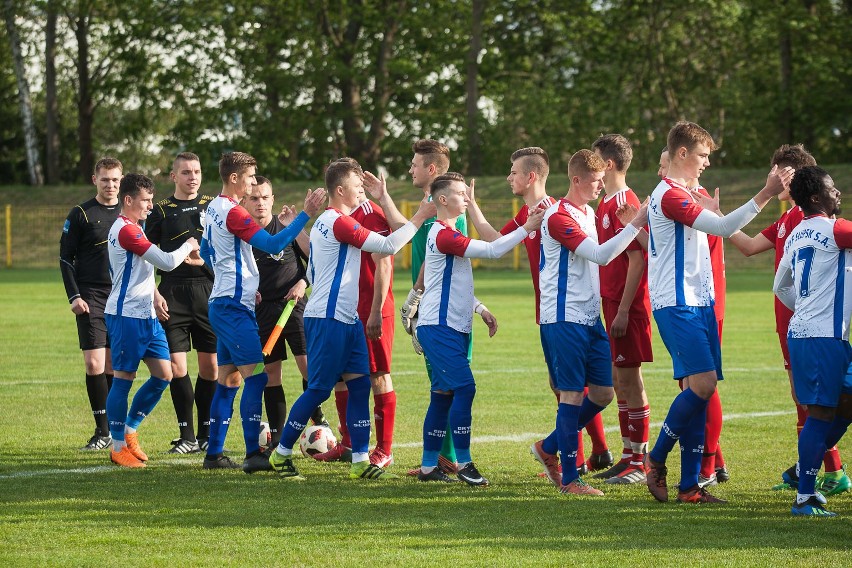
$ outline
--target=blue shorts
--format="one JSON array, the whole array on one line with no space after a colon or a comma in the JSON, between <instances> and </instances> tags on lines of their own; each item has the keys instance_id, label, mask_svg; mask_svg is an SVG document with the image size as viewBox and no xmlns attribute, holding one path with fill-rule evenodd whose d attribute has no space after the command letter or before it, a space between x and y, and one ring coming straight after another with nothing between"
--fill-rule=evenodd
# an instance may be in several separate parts
<instances>
[{"instance_id":1,"label":"blue shorts","mask_svg":"<svg viewBox=\"0 0 852 568\"><path fill-rule=\"evenodd\" d=\"M231 298L212 298L209 304L209 320L217 339L217 360L219 366L230 365L240 366L257 364L263 362L262 348L260 342L258 327L254 312Z\"/></svg>"},{"instance_id":2,"label":"blue shorts","mask_svg":"<svg viewBox=\"0 0 852 568\"><path fill-rule=\"evenodd\" d=\"M843 392L841 394L852 395L852 361L847 369L841 391Z\"/></svg>"},{"instance_id":3,"label":"blue shorts","mask_svg":"<svg viewBox=\"0 0 852 568\"><path fill-rule=\"evenodd\" d=\"M718 326L713 307L673 306L652 311L659 334L672 359L673 365L673 377L677 380L693 375L716 370L717 380L723 380L720 342L718 332Z\"/></svg>"},{"instance_id":4,"label":"blue shorts","mask_svg":"<svg viewBox=\"0 0 852 568\"><path fill-rule=\"evenodd\" d=\"M156 318L143 319L105 314L105 319L110 339L112 370L134 373L138 370L140 362L145 359L151 359L170 360L170 353L164 329Z\"/></svg>"},{"instance_id":5,"label":"blue shorts","mask_svg":"<svg viewBox=\"0 0 852 568\"><path fill-rule=\"evenodd\" d=\"M612 367L609 338L599 317L597 322L591 326L570 322L559 322L540 325L540 334L543 350L553 386L560 391L582 392L587 385L595 385L605 387L612 387Z\"/></svg>"},{"instance_id":6,"label":"blue shorts","mask_svg":"<svg viewBox=\"0 0 852 568\"><path fill-rule=\"evenodd\" d=\"M475 384L468 356L471 339L470 334L460 332L447 326L437 325L421 325L416 328L417 337L431 366L431 387L433 391L453 391L464 386Z\"/></svg>"},{"instance_id":7,"label":"blue shorts","mask_svg":"<svg viewBox=\"0 0 852 568\"><path fill-rule=\"evenodd\" d=\"M852 348L848 341L831 338L788 338L794 389L799 403L803 405L816 405L835 408L838 404L841 392L851 392L844 389L845 384L849 379L849 368L852 361Z\"/></svg>"},{"instance_id":8,"label":"blue shorts","mask_svg":"<svg viewBox=\"0 0 852 568\"><path fill-rule=\"evenodd\" d=\"M308 386L312 388L331 391L343 374L370 375L369 357L363 325L359 321L349 324L329 318L304 317L304 324L307 347Z\"/></svg>"}]
</instances>

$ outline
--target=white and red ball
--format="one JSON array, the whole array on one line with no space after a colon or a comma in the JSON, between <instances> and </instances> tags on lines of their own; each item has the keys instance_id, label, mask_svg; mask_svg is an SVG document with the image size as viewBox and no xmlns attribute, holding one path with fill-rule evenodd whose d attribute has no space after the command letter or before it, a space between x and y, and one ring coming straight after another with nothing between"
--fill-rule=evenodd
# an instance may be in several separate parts
<instances>
[{"instance_id":1,"label":"white and red ball","mask_svg":"<svg viewBox=\"0 0 852 568\"><path fill-rule=\"evenodd\" d=\"M320 426L314 425L306 428L303 432L299 440L300 451L306 456L311 456L329 451L337 445L337 441L331 429L326 426Z\"/></svg>"},{"instance_id":2,"label":"white and red ball","mask_svg":"<svg viewBox=\"0 0 852 568\"><path fill-rule=\"evenodd\" d=\"M267 422L261 422L260 425L259 439L258 441L260 446L264 447L268 446L271 442L272 436L270 427Z\"/></svg>"}]
</instances>

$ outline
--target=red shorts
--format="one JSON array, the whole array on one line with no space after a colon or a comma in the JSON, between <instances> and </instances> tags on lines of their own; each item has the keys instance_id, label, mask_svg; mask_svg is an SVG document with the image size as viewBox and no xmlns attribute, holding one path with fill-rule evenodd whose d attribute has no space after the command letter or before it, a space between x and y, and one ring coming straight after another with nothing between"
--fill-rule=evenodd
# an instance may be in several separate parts
<instances>
[{"instance_id":1,"label":"red shorts","mask_svg":"<svg viewBox=\"0 0 852 568\"><path fill-rule=\"evenodd\" d=\"M395 315L382 317L382 334L380 338L373 340L367 338L367 348L369 356L371 373L389 373L391 369L392 354L395 324ZM366 319L361 320L366 334Z\"/></svg>"},{"instance_id":2,"label":"red shorts","mask_svg":"<svg viewBox=\"0 0 852 568\"><path fill-rule=\"evenodd\" d=\"M779 341L784 362L784 367L786 370L790 370L790 358L788 345L787 338L787 330L778 332Z\"/></svg>"},{"instance_id":3,"label":"red shorts","mask_svg":"<svg viewBox=\"0 0 852 568\"><path fill-rule=\"evenodd\" d=\"M635 367L640 366L642 362L653 362L653 357L651 339L650 317L637 317L632 314L628 317L628 324L625 336L618 338L612 337L610 333L610 322L617 316L619 302L603 298L602 303L607 332L609 334L612 363L617 367Z\"/></svg>"}]
</instances>

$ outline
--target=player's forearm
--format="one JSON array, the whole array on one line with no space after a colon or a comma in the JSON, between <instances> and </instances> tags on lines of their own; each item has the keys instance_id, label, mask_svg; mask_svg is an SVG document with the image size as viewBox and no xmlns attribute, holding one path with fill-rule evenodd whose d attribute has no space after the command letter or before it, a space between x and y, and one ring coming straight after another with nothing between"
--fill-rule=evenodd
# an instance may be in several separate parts
<instances>
[{"instance_id":1,"label":"player's forearm","mask_svg":"<svg viewBox=\"0 0 852 568\"><path fill-rule=\"evenodd\" d=\"M492 242L488 242L474 239L469 242L464 254L464 258L483 258L492 259L501 257L510 251L517 245L524 240L528 233L523 227L519 227L512 232L499 238Z\"/></svg>"},{"instance_id":2,"label":"player's forearm","mask_svg":"<svg viewBox=\"0 0 852 568\"><path fill-rule=\"evenodd\" d=\"M399 211L387 191L386 190L380 199L380 205L384 211L386 219L391 228L396 231L410 221L404 217Z\"/></svg>"},{"instance_id":3,"label":"player's forearm","mask_svg":"<svg viewBox=\"0 0 852 568\"><path fill-rule=\"evenodd\" d=\"M741 231L737 231L728 239L744 256L749 257L763 252L772 248L772 243L765 237L761 234L751 237Z\"/></svg>"},{"instance_id":4,"label":"player's forearm","mask_svg":"<svg viewBox=\"0 0 852 568\"><path fill-rule=\"evenodd\" d=\"M645 268L645 263L642 252L633 250L627 252L628 256L628 265L623 293L619 305L618 312L628 312L632 304L641 281Z\"/></svg>"},{"instance_id":5,"label":"player's forearm","mask_svg":"<svg viewBox=\"0 0 852 568\"><path fill-rule=\"evenodd\" d=\"M706 233L729 238L737 231L749 223L759 213L761 209L758 203L751 199L749 202L724 216L720 217L708 210L703 210L698 216L692 224L693 228Z\"/></svg>"},{"instance_id":6,"label":"player's forearm","mask_svg":"<svg viewBox=\"0 0 852 568\"><path fill-rule=\"evenodd\" d=\"M296 238L296 243L299 248L304 256L308 256L310 249L310 242L309 235L303 230L299 232Z\"/></svg>"},{"instance_id":7,"label":"player's forearm","mask_svg":"<svg viewBox=\"0 0 852 568\"><path fill-rule=\"evenodd\" d=\"M374 253L379 253L385 255L391 255L395 254L414 237L418 227L412 222L408 222L402 226L390 235L386 237L371 232L364 243L360 248L364 251Z\"/></svg>"},{"instance_id":8,"label":"player's forearm","mask_svg":"<svg viewBox=\"0 0 852 568\"><path fill-rule=\"evenodd\" d=\"M501 237L501 233L493 228L484 216L475 200L471 200L468 207L467 211L475 228L478 232L482 240L490 242L495 240Z\"/></svg>"},{"instance_id":9,"label":"player's forearm","mask_svg":"<svg viewBox=\"0 0 852 568\"><path fill-rule=\"evenodd\" d=\"M574 252L583 258L600 265L604 265L608 264L626 249L630 242L635 238L639 231L634 225L628 224L614 237L602 244L596 244L592 239L587 238L578 246Z\"/></svg>"},{"instance_id":10,"label":"player's forearm","mask_svg":"<svg viewBox=\"0 0 852 568\"><path fill-rule=\"evenodd\" d=\"M380 314L388 295L393 271L393 258L390 256L386 256L374 254L373 259L375 263L375 268L373 294L373 299L371 307L371 312Z\"/></svg>"},{"instance_id":11,"label":"player's forearm","mask_svg":"<svg viewBox=\"0 0 852 568\"><path fill-rule=\"evenodd\" d=\"M155 245L151 245L148 249L142 256L143 259L160 269L166 271L172 271L183 262L192 249L192 245L187 242L174 251L167 253L163 251Z\"/></svg>"},{"instance_id":12,"label":"player's forearm","mask_svg":"<svg viewBox=\"0 0 852 568\"><path fill-rule=\"evenodd\" d=\"M72 302L75 298L80 297L80 293L76 278L76 271L71 261L68 260L60 256L60 269L66 292L69 302Z\"/></svg>"},{"instance_id":13,"label":"player's forearm","mask_svg":"<svg viewBox=\"0 0 852 568\"><path fill-rule=\"evenodd\" d=\"M417 278L413 286L413 289L422 291L425 290L425 262L421 264L419 273Z\"/></svg>"},{"instance_id":14,"label":"player's forearm","mask_svg":"<svg viewBox=\"0 0 852 568\"><path fill-rule=\"evenodd\" d=\"M773 290L775 294L779 299L788 309L793 310L795 306L796 294L791 269L783 263L778 267L773 284Z\"/></svg>"},{"instance_id":15,"label":"player's forearm","mask_svg":"<svg viewBox=\"0 0 852 568\"><path fill-rule=\"evenodd\" d=\"M310 218L306 212L302 211L296 217L290 224L275 235L271 235L263 230L258 231L248 242L254 247L270 254L278 254L299 235Z\"/></svg>"}]
</instances>

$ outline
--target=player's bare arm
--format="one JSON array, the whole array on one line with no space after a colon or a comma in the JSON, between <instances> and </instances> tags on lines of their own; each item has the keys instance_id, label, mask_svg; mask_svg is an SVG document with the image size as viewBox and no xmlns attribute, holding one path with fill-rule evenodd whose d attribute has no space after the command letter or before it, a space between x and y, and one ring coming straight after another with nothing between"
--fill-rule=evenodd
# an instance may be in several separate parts
<instances>
[{"instance_id":1,"label":"player's bare arm","mask_svg":"<svg viewBox=\"0 0 852 568\"><path fill-rule=\"evenodd\" d=\"M392 271L393 273L393 260L391 256L375 253L371 254L375 264L375 268L373 292L373 297L370 314L366 326L366 334L368 339L379 339L382 335L382 308L386 300L390 286Z\"/></svg>"},{"instance_id":2,"label":"player's bare arm","mask_svg":"<svg viewBox=\"0 0 852 568\"><path fill-rule=\"evenodd\" d=\"M628 250L626 253L628 257L628 266L623 293L619 303L618 311L616 317L613 319L610 330L612 336L618 338L625 337L628 323L630 307L636 295L646 264L641 251L635 250Z\"/></svg>"},{"instance_id":3,"label":"player's bare arm","mask_svg":"<svg viewBox=\"0 0 852 568\"><path fill-rule=\"evenodd\" d=\"M473 224L480 236L482 240L490 242L495 240L501 236L500 232L493 228L484 216L475 199L475 179L471 179L470 184L467 188L467 193L469 201L467 211Z\"/></svg>"}]
</instances>

